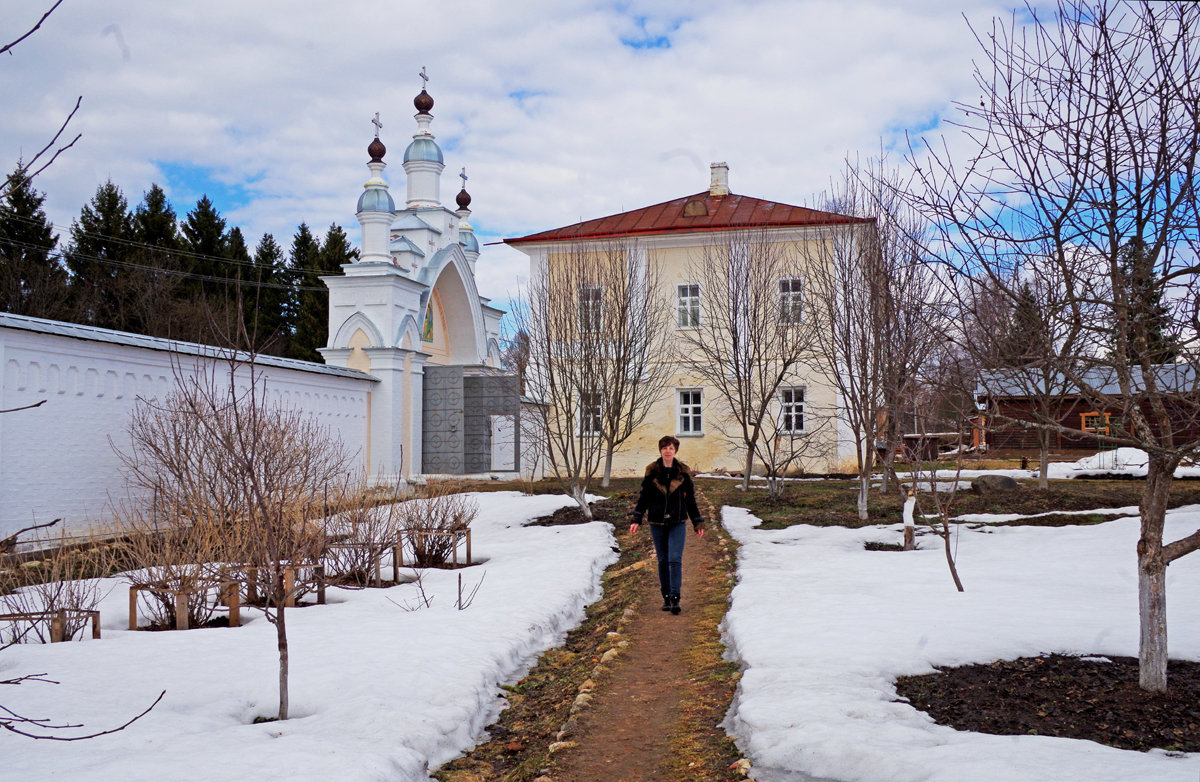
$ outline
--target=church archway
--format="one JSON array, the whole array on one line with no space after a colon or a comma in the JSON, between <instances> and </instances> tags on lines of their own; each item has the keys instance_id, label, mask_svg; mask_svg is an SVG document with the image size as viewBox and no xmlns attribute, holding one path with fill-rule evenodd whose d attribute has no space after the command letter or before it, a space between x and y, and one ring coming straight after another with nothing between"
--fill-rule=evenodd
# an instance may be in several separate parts
<instances>
[{"instance_id":1,"label":"church archway","mask_svg":"<svg viewBox=\"0 0 1200 782\"><path fill-rule=\"evenodd\" d=\"M430 363L469 365L484 363L488 355L478 294L467 262L459 247L455 246L440 250L422 276L432 283L429 295L425 297L422 328L423 338L427 343L444 344L445 349L432 352ZM429 332L441 328L441 334Z\"/></svg>"}]
</instances>

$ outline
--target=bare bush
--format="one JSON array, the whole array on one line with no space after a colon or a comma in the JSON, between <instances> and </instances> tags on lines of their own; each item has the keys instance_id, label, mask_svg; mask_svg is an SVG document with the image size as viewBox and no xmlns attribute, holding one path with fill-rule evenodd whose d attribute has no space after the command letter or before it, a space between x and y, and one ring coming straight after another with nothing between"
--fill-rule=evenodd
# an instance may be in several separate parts
<instances>
[{"instance_id":1,"label":"bare bush","mask_svg":"<svg viewBox=\"0 0 1200 782\"><path fill-rule=\"evenodd\" d=\"M401 488L398 483L386 497L380 497L379 490L368 487L364 483L354 487L335 500L325 523L326 542L322 557L327 575L338 579L343 585L364 587L383 583L379 573L384 552L392 550L400 543L402 524L400 506Z\"/></svg>"},{"instance_id":2,"label":"bare bush","mask_svg":"<svg viewBox=\"0 0 1200 782\"><path fill-rule=\"evenodd\" d=\"M465 533L479 511L474 499L458 492L458 487L448 483L427 485L422 498L399 505L401 522L405 538L418 567L443 567L451 560L461 535Z\"/></svg>"},{"instance_id":3,"label":"bare bush","mask_svg":"<svg viewBox=\"0 0 1200 782\"><path fill-rule=\"evenodd\" d=\"M81 612L94 611L107 592L98 577L107 573L110 549L92 542L81 543L61 533L52 537L48 535L28 542L33 550L39 552L38 558L29 560L0 573L0 613L23 614L56 613L63 610L63 639L72 639L89 625L89 618ZM36 641L44 644L51 640L51 622L47 619L12 622L7 629L0 627L0 645Z\"/></svg>"}]
</instances>

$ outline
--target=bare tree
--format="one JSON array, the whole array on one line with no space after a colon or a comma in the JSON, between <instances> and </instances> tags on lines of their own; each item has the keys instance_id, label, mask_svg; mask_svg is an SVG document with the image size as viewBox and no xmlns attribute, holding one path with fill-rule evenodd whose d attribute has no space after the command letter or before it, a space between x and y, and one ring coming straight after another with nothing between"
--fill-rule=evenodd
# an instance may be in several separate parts
<instances>
[{"instance_id":1,"label":"bare tree","mask_svg":"<svg viewBox=\"0 0 1200 782\"><path fill-rule=\"evenodd\" d=\"M714 426L730 444L745 450L745 463L742 487L748 490L756 452L780 390L784 386L806 387L806 370L814 345L814 324L809 306L811 297L806 289L809 271L798 245L807 237L756 230L731 232L703 246L690 266L689 275L699 286L704 305L697 327L680 331L681 364L715 390L728 408L729 421L716 416Z\"/></svg>"},{"instance_id":2,"label":"bare tree","mask_svg":"<svg viewBox=\"0 0 1200 782\"><path fill-rule=\"evenodd\" d=\"M216 530L221 538L221 561L238 563L252 569L267 618L275 625L279 659L279 719L287 719L289 655L285 609L296 595L293 579L297 569L311 565L320 556L324 540L322 526L329 513L327 498L347 495L352 477L352 455L323 427L301 411L283 406L272 398L253 355L229 352L223 365L217 361L191 374L177 372L177 391L163 403L140 401L140 413L133 419L131 452L122 454L131 483L152 494L167 528Z\"/></svg>"},{"instance_id":3,"label":"bare tree","mask_svg":"<svg viewBox=\"0 0 1200 782\"><path fill-rule=\"evenodd\" d=\"M894 176L880 159L863 165L848 162L844 176L827 198L826 210L864 219L831 229L825 241L808 244L816 341L821 358L818 364L828 383L838 390L842 420L852 437L859 482L857 509L860 520L868 520L868 492L881 441L886 461L885 477L892 472L892 460L901 439L901 422L913 404L919 372L933 349L943 312L938 300L936 280L919 249L920 224L916 214L898 198Z\"/></svg>"},{"instance_id":4,"label":"bare tree","mask_svg":"<svg viewBox=\"0 0 1200 782\"><path fill-rule=\"evenodd\" d=\"M59 155L71 147L82 137L79 133L67 143L60 144L60 140L69 124L80 108L82 97L80 96L52 138L27 161L17 168L16 172L8 176L0 186L0 199L4 198L12 191L30 181L53 163ZM50 8L44 12L35 24L23 34L6 44L0 46L0 55L9 51L36 32L64 0L56 0Z\"/></svg>"},{"instance_id":5,"label":"bare tree","mask_svg":"<svg viewBox=\"0 0 1200 782\"><path fill-rule=\"evenodd\" d=\"M1106 430L1088 433L1103 442L1140 448L1148 453L1148 473L1141 501L1141 532L1137 547L1140 618L1140 686L1148 691L1165 691L1167 684L1166 568L1170 562L1200 548L1200 531L1164 543L1164 519L1175 467L1200 453L1200 362L1194 337L1200 324L1197 253L1200 236L1200 38L1200 7L1192 4L1063 0L1050 19L1028 7L1029 25L997 20L985 35L976 34L985 55L974 74L981 93L979 105L963 103L960 123L968 150L965 165L955 162L945 146L931 149L916 163L921 205L942 230L937 251L952 269L972 279L985 278L1015 300L1005 282L1024 279L1031 269L1051 267L1064 295L1063 326L1079 335L1072 350L1054 357L1054 369L1093 410L1112 416ZM1151 332L1164 331L1192 339L1173 364L1160 364L1162 353ZM1068 434L1083 434L1082 429L1042 415L1037 425Z\"/></svg>"},{"instance_id":6,"label":"bare tree","mask_svg":"<svg viewBox=\"0 0 1200 782\"><path fill-rule=\"evenodd\" d=\"M614 454L641 426L665 392L674 368L670 322L671 312L663 297L660 269L634 241L604 243L590 253L589 266L603 294L603 313L600 325L600 361L594 365L594 386L600 393L600 427L604 450L602 487L609 486Z\"/></svg>"},{"instance_id":7,"label":"bare tree","mask_svg":"<svg viewBox=\"0 0 1200 782\"><path fill-rule=\"evenodd\" d=\"M561 262L551 261L532 271L525 301L512 309L519 330L528 334L527 393L539 403L528 408L530 415L522 429L523 438L528 434L531 442L543 445L549 471L578 505L585 518L592 518L585 494L599 470L603 454L599 391L595 382L594 369L602 355L603 296L584 258L566 256Z\"/></svg>"}]
</instances>

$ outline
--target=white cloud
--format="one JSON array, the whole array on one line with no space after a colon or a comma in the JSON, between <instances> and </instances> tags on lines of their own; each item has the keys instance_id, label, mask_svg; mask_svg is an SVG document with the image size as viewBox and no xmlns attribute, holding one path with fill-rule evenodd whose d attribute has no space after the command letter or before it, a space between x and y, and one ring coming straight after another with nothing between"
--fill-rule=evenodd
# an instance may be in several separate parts
<instances>
[{"instance_id":1,"label":"white cloud","mask_svg":"<svg viewBox=\"0 0 1200 782\"><path fill-rule=\"evenodd\" d=\"M268 230L286 247L301 220L319 232L335 221L357 237L354 204L365 179L371 115L381 112L391 165L386 174L399 202L405 190L399 158L415 127L411 118L421 65L429 68L435 132L447 156L442 198L451 204L462 165L468 167L476 227L484 243L696 193L707 186L707 162L727 160L734 192L792 203L805 202L835 175L845 154L895 144L906 128L923 128L949 112L950 100L971 95L970 60L976 49L961 12L978 22L1004 10L994 2L680 2L356 2L307 4L218 0L197 4L106 0L64 5L27 41L0 62L0 100L7 116L0 126L0 163L6 170L46 142L79 94L85 105L70 128L84 138L37 181L53 221L67 226L102 181L111 177L135 205L153 181L166 187L182 217L195 203L188 181L167 181L163 167L198 171L244 195L245 203L217 204L231 224L241 225L251 246ZM480 290L502 300L526 271L522 255L505 248L485 248L479 264ZM42 11L23 0L0 0L5 41L28 28Z\"/></svg>"}]
</instances>

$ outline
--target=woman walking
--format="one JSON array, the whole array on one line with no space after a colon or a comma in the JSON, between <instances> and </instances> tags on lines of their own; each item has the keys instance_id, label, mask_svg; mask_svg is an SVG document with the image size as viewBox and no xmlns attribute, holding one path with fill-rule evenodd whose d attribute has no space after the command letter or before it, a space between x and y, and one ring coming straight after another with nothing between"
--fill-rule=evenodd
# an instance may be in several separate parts
<instances>
[{"instance_id":1,"label":"woman walking","mask_svg":"<svg viewBox=\"0 0 1200 782\"><path fill-rule=\"evenodd\" d=\"M681 613L680 600L682 573L682 558L686 535L685 522L690 519L697 535L702 537L704 533L703 521L696 502L693 483L689 468L675 457L681 442L668 434L659 440L660 458L646 467L638 503L631 514L630 535L637 534L644 515L648 513L651 533L657 557L659 578L663 599L662 610L677 614Z\"/></svg>"}]
</instances>

